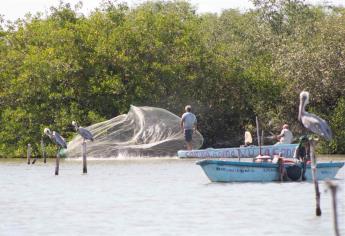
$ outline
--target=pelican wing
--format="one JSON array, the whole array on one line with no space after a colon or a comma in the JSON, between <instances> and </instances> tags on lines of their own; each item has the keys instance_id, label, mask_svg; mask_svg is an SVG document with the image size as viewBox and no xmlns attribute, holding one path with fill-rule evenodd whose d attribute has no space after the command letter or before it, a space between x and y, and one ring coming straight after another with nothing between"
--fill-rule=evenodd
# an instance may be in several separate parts
<instances>
[{"instance_id":1,"label":"pelican wing","mask_svg":"<svg viewBox=\"0 0 345 236\"><path fill-rule=\"evenodd\" d=\"M312 113L305 112L301 119L302 122L305 127L306 128L314 133L323 137L327 140L333 139L332 138L332 132L329 126L326 121Z\"/></svg>"},{"instance_id":2,"label":"pelican wing","mask_svg":"<svg viewBox=\"0 0 345 236\"><path fill-rule=\"evenodd\" d=\"M92 133L88 130L84 128L80 127L79 128L79 134L85 139L93 141L93 137Z\"/></svg>"},{"instance_id":3,"label":"pelican wing","mask_svg":"<svg viewBox=\"0 0 345 236\"><path fill-rule=\"evenodd\" d=\"M55 143L64 148L67 148L67 145L65 139L58 133L54 131L53 132L53 136Z\"/></svg>"}]
</instances>

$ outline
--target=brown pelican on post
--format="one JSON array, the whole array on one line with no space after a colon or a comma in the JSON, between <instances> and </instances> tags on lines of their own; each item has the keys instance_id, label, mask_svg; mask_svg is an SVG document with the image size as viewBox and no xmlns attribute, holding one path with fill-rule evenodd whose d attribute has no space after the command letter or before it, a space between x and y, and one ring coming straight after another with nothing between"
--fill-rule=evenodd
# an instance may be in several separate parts
<instances>
[{"instance_id":1,"label":"brown pelican on post","mask_svg":"<svg viewBox=\"0 0 345 236\"><path fill-rule=\"evenodd\" d=\"M51 140L53 142L58 146L58 151L56 157L56 162L55 175L58 175L59 173L59 166L60 154L59 152L61 148L67 148L67 145L65 139L58 133L54 131L52 133L49 128L45 128L44 130L44 134L48 136Z\"/></svg>"},{"instance_id":2,"label":"brown pelican on post","mask_svg":"<svg viewBox=\"0 0 345 236\"><path fill-rule=\"evenodd\" d=\"M82 136L84 140L89 140L93 141L94 140L93 137L92 133L88 130L78 125L77 122L73 121L72 120L72 124L74 127L76 132Z\"/></svg>"},{"instance_id":3,"label":"brown pelican on post","mask_svg":"<svg viewBox=\"0 0 345 236\"><path fill-rule=\"evenodd\" d=\"M87 173L87 169L86 154L86 140L89 140L94 141L94 139L92 133L88 130L84 128L79 126L76 121L72 121L72 125L74 126L76 132L82 136L83 140L82 146L83 160L83 173Z\"/></svg>"},{"instance_id":4,"label":"brown pelican on post","mask_svg":"<svg viewBox=\"0 0 345 236\"><path fill-rule=\"evenodd\" d=\"M51 132L52 131L48 128L45 128L44 130L44 134L48 136L51 140L53 142L61 148L67 148L67 145L65 140L59 133L55 131Z\"/></svg>"},{"instance_id":5,"label":"brown pelican on post","mask_svg":"<svg viewBox=\"0 0 345 236\"><path fill-rule=\"evenodd\" d=\"M309 102L309 92L303 90L300 94L300 99L298 119L303 125L307 129L312 132L324 138L328 141L332 139L332 133L330 128L326 121L319 117L314 114L305 111L305 107ZM312 175L315 188L316 200L316 215L319 216L321 215L320 200L320 195L318 183L317 178L317 163L315 155L315 148L316 140L311 139L310 141L310 151L311 161Z\"/></svg>"},{"instance_id":6,"label":"brown pelican on post","mask_svg":"<svg viewBox=\"0 0 345 236\"><path fill-rule=\"evenodd\" d=\"M312 132L324 138L328 141L332 139L332 132L329 126L326 121L319 117L314 114L305 111L305 107L309 102L309 92L303 91L300 94L300 100L299 111L298 120L301 121L305 128L306 128Z\"/></svg>"}]
</instances>

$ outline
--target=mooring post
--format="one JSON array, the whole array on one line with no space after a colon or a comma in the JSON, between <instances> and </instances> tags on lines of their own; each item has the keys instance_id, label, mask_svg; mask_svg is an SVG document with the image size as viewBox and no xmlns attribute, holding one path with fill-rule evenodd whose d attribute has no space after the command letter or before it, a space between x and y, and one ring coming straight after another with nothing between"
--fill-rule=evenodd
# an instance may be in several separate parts
<instances>
[{"instance_id":1,"label":"mooring post","mask_svg":"<svg viewBox=\"0 0 345 236\"><path fill-rule=\"evenodd\" d=\"M30 164L31 158L31 146L30 142L27 146L27 164Z\"/></svg>"},{"instance_id":2,"label":"mooring post","mask_svg":"<svg viewBox=\"0 0 345 236\"><path fill-rule=\"evenodd\" d=\"M333 222L335 233L336 236L340 236L340 234L338 224L337 208L337 204L336 195L338 187L337 184L336 184L331 181L327 181L326 183L328 187L331 191L332 200L333 216Z\"/></svg>"},{"instance_id":3,"label":"mooring post","mask_svg":"<svg viewBox=\"0 0 345 236\"><path fill-rule=\"evenodd\" d=\"M41 145L42 155L44 162L45 164L46 162L46 157L45 146L43 138L41 140Z\"/></svg>"},{"instance_id":4,"label":"mooring post","mask_svg":"<svg viewBox=\"0 0 345 236\"><path fill-rule=\"evenodd\" d=\"M87 173L87 164L86 149L86 142L84 139L82 146L83 163L83 173Z\"/></svg>"},{"instance_id":5,"label":"mooring post","mask_svg":"<svg viewBox=\"0 0 345 236\"><path fill-rule=\"evenodd\" d=\"M59 168L60 156L59 151L56 156L56 164L55 171L55 175L59 175Z\"/></svg>"},{"instance_id":6,"label":"mooring post","mask_svg":"<svg viewBox=\"0 0 345 236\"><path fill-rule=\"evenodd\" d=\"M321 216L322 212L321 213L320 202L320 194L318 182L317 177L317 160L315 154L315 149L316 141L312 139L312 140L308 141L310 142L310 153L311 161L312 177L314 185L315 190L316 204L316 216Z\"/></svg>"},{"instance_id":7,"label":"mooring post","mask_svg":"<svg viewBox=\"0 0 345 236\"><path fill-rule=\"evenodd\" d=\"M262 147L264 144L264 130L262 130L261 135L261 142L260 143Z\"/></svg>"}]
</instances>

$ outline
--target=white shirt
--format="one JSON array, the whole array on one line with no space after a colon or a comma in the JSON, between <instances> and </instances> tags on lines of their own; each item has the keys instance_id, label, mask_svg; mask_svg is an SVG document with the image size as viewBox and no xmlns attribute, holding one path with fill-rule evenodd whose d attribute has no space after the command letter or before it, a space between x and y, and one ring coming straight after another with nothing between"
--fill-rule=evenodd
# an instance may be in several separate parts
<instances>
[{"instance_id":1,"label":"white shirt","mask_svg":"<svg viewBox=\"0 0 345 236\"><path fill-rule=\"evenodd\" d=\"M251 144L252 142L252 136L250 132L249 131L245 131L245 144Z\"/></svg>"},{"instance_id":2,"label":"white shirt","mask_svg":"<svg viewBox=\"0 0 345 236\"><path fill-rule=\"evenodd\" d=\"M284 144L291 144L293 140L293 135L291 131L287 129L283 129L280 134L282 136L279 141L279 143Z\"/></svg>"},{"instance_id":3,"label":"white shirt","mask_svg":"<svg viewBox=\"0 0 345 236\"><path fill-rule=\"evenodd\" d=\"M193 129L194 124L198 123L197 122L196 116L193 113L189 112L185 112L182 116L183 127L185 130L192 129Z\"/></svg>"}]
</instances>

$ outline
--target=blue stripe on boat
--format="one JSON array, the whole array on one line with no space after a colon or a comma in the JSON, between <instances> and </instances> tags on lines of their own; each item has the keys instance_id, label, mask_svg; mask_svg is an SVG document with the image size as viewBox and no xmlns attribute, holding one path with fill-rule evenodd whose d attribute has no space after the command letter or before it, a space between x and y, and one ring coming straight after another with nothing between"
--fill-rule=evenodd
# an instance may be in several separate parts
<instances>
[{"instance_id":1,"label":"blue stripe on boat","mask_svg":"<svg viewBox=\"0 0 345 236\"><path fill-rule=\"evenodd\" d=\"M210 180L214 182L257 182L280 181L278 164L270 163L241 162L235 161L213 160L203 160L196 163L196 164L200 165ZM331 179L335 177L338 171L344 166L344 162L329 162L325 163L317 163L317 176L319 180ZM311 165L307 165L305 176L307 181L312 181ZM299 165L301 168L301 164L296 164Z\"/></svg>"}]
</instances>

